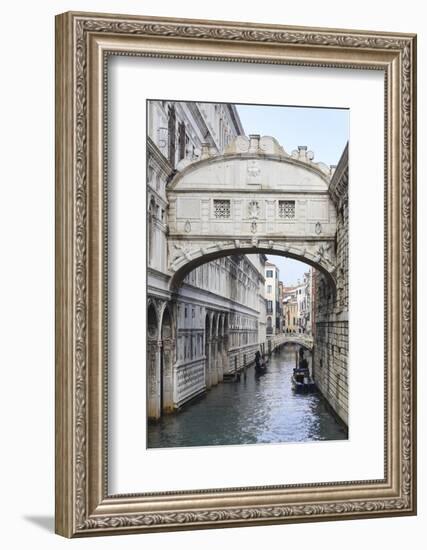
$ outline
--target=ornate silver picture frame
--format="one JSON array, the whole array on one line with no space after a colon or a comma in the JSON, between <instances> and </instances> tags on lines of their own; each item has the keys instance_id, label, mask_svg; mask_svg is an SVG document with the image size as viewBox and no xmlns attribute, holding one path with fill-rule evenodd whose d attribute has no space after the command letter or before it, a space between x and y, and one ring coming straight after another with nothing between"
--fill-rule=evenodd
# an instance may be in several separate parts
<instances>
[{"instance_id":1,"label":"ornate silver picture frame","mask_svg":"<svg viewBox=\"0 0 427 550\"><path fill-rule=\"evenodd\" d=\"M416 514L416 185L416 36L409 34L311 28L69 12L56 17L56 511L56 533L68 537L210 528L407 515ZM184 59L209 64L216 62L247 63L255 73L262 65L285 66L381 71L384 75L384 206L385 362L377 367L384 370L384 477L377 479L277 484L209 489L209 483L197 489L111 494L108 488L108 311L107 181L108 175L108 60L115 56L129 56L144 59Z\"/></svg>"}]
</instances>

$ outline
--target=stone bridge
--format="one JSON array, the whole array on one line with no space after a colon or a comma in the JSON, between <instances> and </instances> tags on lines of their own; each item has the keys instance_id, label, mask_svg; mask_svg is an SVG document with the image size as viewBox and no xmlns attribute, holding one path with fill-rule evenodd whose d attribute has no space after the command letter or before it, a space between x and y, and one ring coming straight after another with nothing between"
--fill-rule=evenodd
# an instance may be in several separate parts
<instances>
[{"instance_id":1,"label":"stone bridge","mask_svg":"<svg viewBox=\"0 0 427 550\"><path fill-rule=\"evenodd\" d=\"M169 269L172 274L171 288L177 288L187 274L197 266L222 256L237 254L261 253L281 255L297 259L311 265L326 274L335 289L336 275L336 208L328 189L335 168L313 161L313 154L303 146L289 155L273 137L246 136L238 136L226 149L223 155L214 155L207 146L203 148L200 159L193 162L186 160L178 164L178 172L168 185L169 222L168 247Z\"/></svg>"},{"instance_id":2,"label":"stone bridge","mask_svg":"<svg viewBox=\"0 0 427 550\"><path fill-rule=\"evenodd\" d=\"M299 345L308 350L312 352L314 343L313 338L309 336L301 334L294 334L282 333L284 334L277 335L271 338L271 352L278 348L284 345L289 344L294 344Z\"/></svg>"}]
</instances>

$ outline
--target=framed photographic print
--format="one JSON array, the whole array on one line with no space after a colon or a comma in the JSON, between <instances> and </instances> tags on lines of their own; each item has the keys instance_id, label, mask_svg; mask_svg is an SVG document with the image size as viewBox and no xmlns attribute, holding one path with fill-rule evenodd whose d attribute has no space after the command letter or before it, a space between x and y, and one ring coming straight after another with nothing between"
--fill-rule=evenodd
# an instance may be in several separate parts
<instances>
[{"instance_id":1,"label":"framed photographic print","mask_svg":"<svg viewBox=\"0 0 427 550\"><path fill-rule=\"evenodd\" d=\"M416 40L415 35L67 12L56 18L56 351L56 532L66 537L405 515L416 513L415 347L415 110Z\"/></svg>"}]
</instances>

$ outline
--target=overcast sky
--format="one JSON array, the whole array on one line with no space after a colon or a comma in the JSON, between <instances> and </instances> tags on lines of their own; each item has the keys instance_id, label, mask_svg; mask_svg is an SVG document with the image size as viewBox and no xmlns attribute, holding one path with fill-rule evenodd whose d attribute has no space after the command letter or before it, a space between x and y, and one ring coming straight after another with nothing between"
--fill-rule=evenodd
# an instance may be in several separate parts
<instances>
[{"instance_id":1,"label":"overcast sky","mask_svg":"<svg viewBox=\"0 0 427 550\"><path fill-rule=\"evenodd\" d=\"M315 153L314 161L337 165L349 137L349 124L350 112L346 109L314 108L306 107L286 107L270 106L236 105L246 135L252 134L269 135L275 137L284 148L286 152L290 153L300 145L306 146ZM279 256L268 255L268 259L280 269L280 278L287 286L291 286L303 280L303 274L309 270L309 266L302 262Z\"/></svg>"},{"instance_id":2,"label":"overcast sky","mask_svg":"<svg viewBox=\"0 0 427 550\"><path fill-rule=\"evenodd\" d=\"M309 272L310 266L302 262L293 259L280 256L268 255L267 257L270 262L274 264L278 267L280 271L279 276L279 280L284 282L285 286L294 286L298 281L302 282L304 273Z\"/></svg>"},{"instance_id":3,"label":"overcast sky","mask_svg":"<svg viewBox=\"0 0 427 550\"><path fill-rule=\"evenodd\" d=\"M305 146L315 154L314 161L337 165L349 137L349 109L341 109L300 107L261 106L252 105L236 105L246 135L255 134L274 136L289 154L300 145Z\"/></svg>"}]
</instances>

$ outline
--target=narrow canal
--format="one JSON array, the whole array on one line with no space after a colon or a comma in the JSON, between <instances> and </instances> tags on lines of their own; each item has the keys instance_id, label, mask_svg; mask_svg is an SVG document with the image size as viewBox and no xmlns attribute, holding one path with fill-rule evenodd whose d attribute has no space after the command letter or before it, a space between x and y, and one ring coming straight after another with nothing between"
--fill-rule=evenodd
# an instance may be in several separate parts
<instances>
[{"instance_id":1,"label":"narrow canal","mask_svg":"<svg viewBox=\"0 0 427 550\"><path fill-rule=\"evenodd\" d=\"M307 394L295 394L291 385L291 376L295 361L295 347L286 346L270 358L267 373L256 377L254 367L247 368L245 377L242 372L240 382L224 382L214 387L202 398L176 414L166 415L157 422L148 425L148 448L265 443L297 442L347 439L347 428L336 420L328 408L324 399L319 393Z\"/></svg>"}]
</instances>

